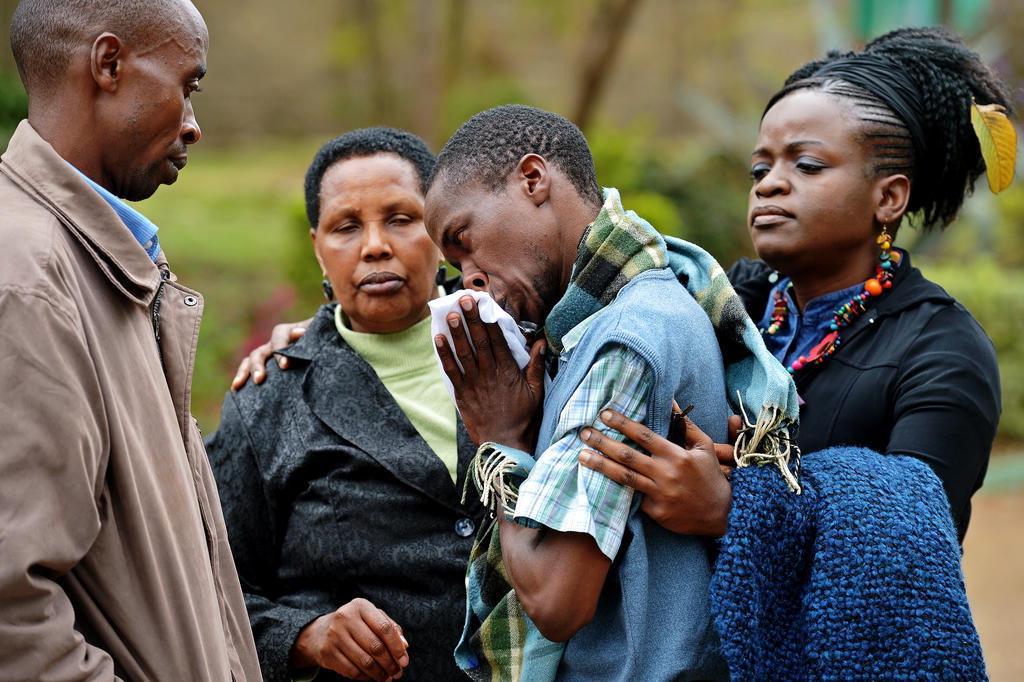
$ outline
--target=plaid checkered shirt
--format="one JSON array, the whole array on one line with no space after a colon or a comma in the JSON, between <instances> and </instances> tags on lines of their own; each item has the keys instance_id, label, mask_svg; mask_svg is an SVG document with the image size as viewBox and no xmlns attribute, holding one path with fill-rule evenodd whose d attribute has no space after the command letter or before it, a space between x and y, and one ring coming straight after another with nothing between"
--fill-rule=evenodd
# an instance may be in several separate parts
<instances>
[{"instance_id":1,"label":"plaid checkered shirt","mask_svg":"<svg viewBox=\"0 0 1024 682\"><path fill-rule=\"evenodd\" d=\"M642 421L646 413L648 396L653 384L653 374L639 353L623 346L615 345L603 349L560 415L551 445L538 458L526 481L520 487L514 518L529 525L539 524L558 531L586 533L593 537L601 551L613 561L619 548L630 511L634 491L598 473L579 465L578 457L586 446L580 437L580 430L586 426L594 427L610 438L621 441L623 436L604 425L598 417L603 409L613 409L631 419ZM563 339L563 356L569 354L595 318L596 313L573 328Z\"/></svg>"}]
</instances>

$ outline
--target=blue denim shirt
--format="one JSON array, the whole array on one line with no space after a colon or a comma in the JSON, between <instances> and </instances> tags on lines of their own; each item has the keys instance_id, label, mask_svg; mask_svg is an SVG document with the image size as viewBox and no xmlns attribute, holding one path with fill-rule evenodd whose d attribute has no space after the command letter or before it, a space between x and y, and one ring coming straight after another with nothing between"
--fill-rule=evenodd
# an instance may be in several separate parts
<instances>
[{"instance_id":1,"label":"blue denim shirt","mask_svg":"<svg viewBox=\"0 0 1024 682\"><path fill-rule=\"evenodd\" d=\"M158 227L147 218L107 190L95 182L69 163L79 174L111 207L141 246L145 249L151 260L156 261L161 249L157 236Z\"/></svg>"},{"instance_id":2,"label":"blue denim shirt","mask_svg":"<svg viewBox=\"0 0 1024 682\"><path fill-rule=\"evenodd\" d=\"M758 324L759 329L766 329L771 322L777 293L785 290L788 313L783 325L774 335L763 334L766 347L778 360L788 367L802 355L805 355L829 333L835 309L863 290L865 284L859 283L851 287L825 294L808 301L802 314L798 309L789 290L790 278L783 278L771 290L764 315Z\"/></svg>"}]
</instances>

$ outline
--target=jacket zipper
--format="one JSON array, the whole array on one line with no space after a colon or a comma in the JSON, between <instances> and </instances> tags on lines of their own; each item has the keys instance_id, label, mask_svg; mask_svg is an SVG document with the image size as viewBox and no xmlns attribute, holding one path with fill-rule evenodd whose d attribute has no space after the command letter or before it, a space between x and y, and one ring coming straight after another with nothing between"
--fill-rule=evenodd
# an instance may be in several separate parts
<instances>
[{"instance_id":1,"label":"jacket zipper","mask_svg":"<svg viewBox=\"0 0 1024 682\"><path fill-rule=\"evenodd\" d=\"M160 343L160 311L165 284L170 278L169 270L165 267L159 267L161 279L156 292L151 308L151 317L154 335L156 342L158 354L162 368L165 369L164 364L164 360Z\"/></svg>"}]
</instances>

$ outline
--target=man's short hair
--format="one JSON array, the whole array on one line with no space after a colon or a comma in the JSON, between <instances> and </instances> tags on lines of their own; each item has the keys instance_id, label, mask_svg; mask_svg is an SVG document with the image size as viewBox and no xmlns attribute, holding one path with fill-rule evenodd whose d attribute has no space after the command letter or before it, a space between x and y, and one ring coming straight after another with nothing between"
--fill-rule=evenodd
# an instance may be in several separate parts
<instances>
[{"instance_id":1,"label":"man's short hair","mask_svg":"<svg viewBox=\"0 0 1024 682\"><path fill-rule=\"evenodd\" d=\"M14 12L10 29L11 47L20 76L27 91L51 88L65 74L70 62L71 53L107 30L127 43L137 45L152 38L154 28L164 25L164 21L181 11L182 0L21 0Z\"/></svg>"},{"instance_id":2,"label":"man's short hair","mask_svg":"<svg viewBox=\"0 0 1024 682\"><path fill-rule=\"evenodd\" d=\"M353 158L363 158L383 153L395 154L411 164L417 176L421 191L426 194L429 179L433 171L436 159L424 141L412 133L394 128L382 127L371 127L350 131L324 144L317 153L306 174L305 185L306 213L311 227L315 229L319 221L320 211L320 190L323 177L328 169L336 163Z\"/></svg>"},{"instance_id":3,"label":"man's short hair","mask_svg":"<svg viewBox=\"0 0 1024 682\"><path fill-rule=\"evenodd\" d=\"M580 129L567 119L554 113L523 105L503 105L477 114L464 123L445 145L439 155L431 183L443 175L446 181L458 186L470 180L479 180L492 192L504 187L508 177L524 155L537 153L567 176L583 199L600 205L603 201L589 145Z\"/></svg>"}]
</instances>

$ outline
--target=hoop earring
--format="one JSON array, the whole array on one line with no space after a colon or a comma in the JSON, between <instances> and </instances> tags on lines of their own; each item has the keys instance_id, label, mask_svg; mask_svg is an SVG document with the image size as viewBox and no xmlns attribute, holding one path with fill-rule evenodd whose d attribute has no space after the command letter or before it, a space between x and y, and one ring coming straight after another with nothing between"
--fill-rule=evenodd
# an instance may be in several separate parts
<instances>
[{"instance_id":1,"label":"hoop earring","mask_svg":"<svg viewBox=\"0 0 1024 682\"><path fill-rule=\"evenodd\" d=\"M329 302L335 299L333 288L329 280L325 276L322 281L322 287L325 299Z\"/></svg>"}]
</instances>

